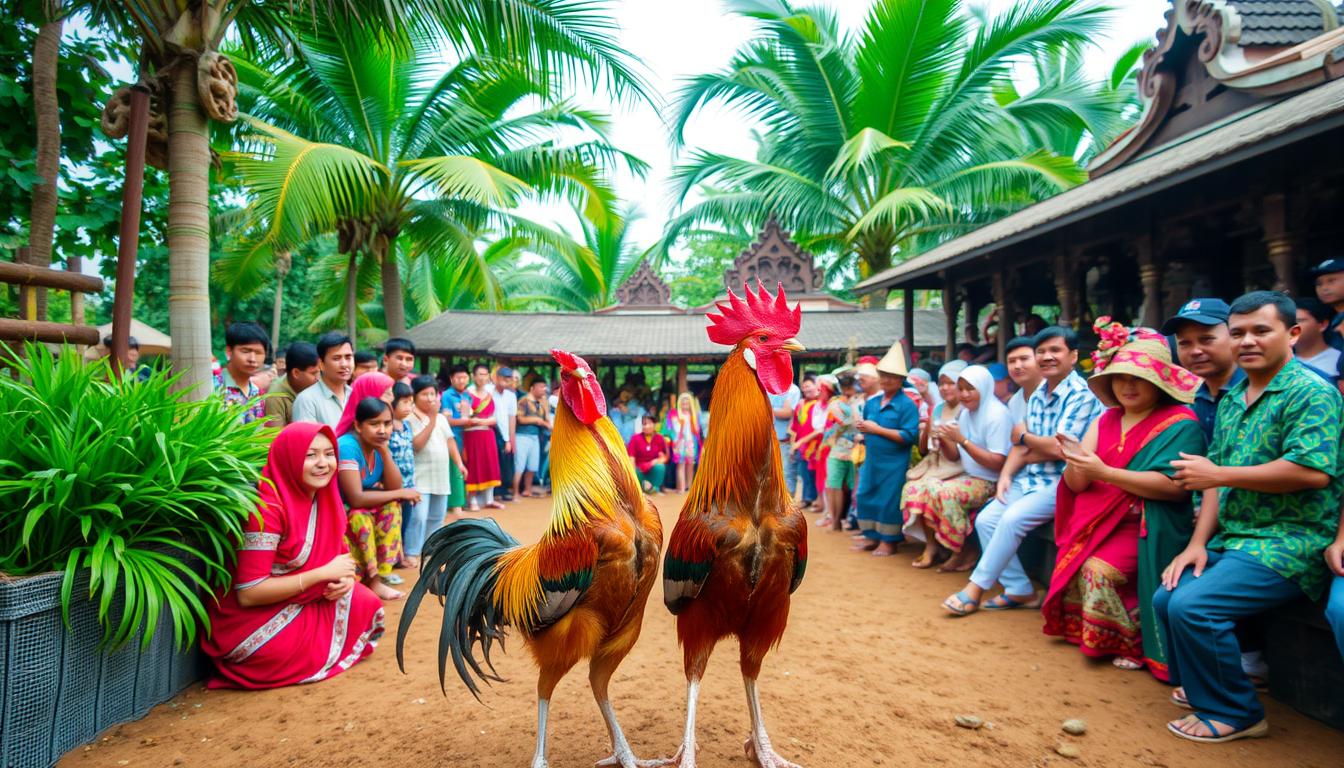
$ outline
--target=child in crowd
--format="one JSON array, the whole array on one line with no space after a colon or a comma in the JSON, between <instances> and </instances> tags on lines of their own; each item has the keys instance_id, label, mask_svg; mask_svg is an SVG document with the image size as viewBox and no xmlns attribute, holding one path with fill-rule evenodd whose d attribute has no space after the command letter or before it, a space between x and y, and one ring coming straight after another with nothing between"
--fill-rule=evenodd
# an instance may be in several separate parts
<instances>
[{"instance_id":1,"label":"child in crowd","mask_svg":"<svg viewBox=\"0 0 1344 768\"><path fill-rule=\"evenodd\" d=\"M413 409L414 400L411 387L401 382L396 382L392 389L393 400L392 429L388 444L389 451L402 477L402 487L407 490L416 488L415 475L415 453L413 445L413 433L407 420ZM406 542L407 521L412 517L413 505L404 499L401 503L402 534L403 548ZM403 583L402 577L394 573L384 577L384 581L393 586ZM404 556L399 560L402 566L408 565ZM422 513L426 511L422 505L416 505ZM423 517L420 522L420 527L423 531Z\"/></svg>"}]
</instances>

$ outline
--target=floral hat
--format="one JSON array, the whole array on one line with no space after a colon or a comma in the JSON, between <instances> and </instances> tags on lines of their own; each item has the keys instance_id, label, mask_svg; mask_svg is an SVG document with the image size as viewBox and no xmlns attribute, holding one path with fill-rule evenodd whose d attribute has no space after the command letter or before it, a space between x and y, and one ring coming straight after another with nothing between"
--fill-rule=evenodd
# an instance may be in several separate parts
<instances>
[{"instance_id":1,"label":"floral hat","mask_svg":"<svg viewBox=\"0 0 1344 768\"><path fill-rule=\"evenodd\" d=\"M1093 324L1100 341L1098 348L1091 356L1095 371L1089 379L1089 385L1095 396L1108 407L1116 407L1120 404L1114 397L1108 377L1115 374L1126 374L1147 381L1179 403L1192 403L1202 379L1184 368L1172 362L1170 351L1166 338L1153 329L1140 327L1130 329L1108 317L1101 317Z\"/></svg>"}]
</instances>

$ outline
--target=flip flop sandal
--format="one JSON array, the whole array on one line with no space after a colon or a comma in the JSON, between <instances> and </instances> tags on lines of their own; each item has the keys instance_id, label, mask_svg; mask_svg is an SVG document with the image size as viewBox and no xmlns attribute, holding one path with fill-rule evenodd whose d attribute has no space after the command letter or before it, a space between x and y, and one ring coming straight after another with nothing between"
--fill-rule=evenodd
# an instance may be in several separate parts
<instances>
[{"instance_id":1,"label":"flip flop sandal","mask_svg":"<svg viewBox=\"0 0 1344 768\"><path fill-rule=\"evenodd\" d=\"M1176 706L1186 709L1193 709L1192 705L1189 702L1188 697L1186 697L1181 689L1177 689L1172 692L1170 699L1170 702Z\"/></svg>"},{"instance_id":2,"label":"flip flop sandal","mask_svg":"<svg viewBox=\"0 0 1344 768\"><path fill-rule=\"evenodd\" d=\"M1018 601L1004 594L997 596L987 603L983 605L983 609L989 611L1002 611L1028 608L1029 609L1036 609L1041 607L1041 603L1038 596L1026 601Z\"/></svg>"},{"instance_id":3,"label":"flip flop sandal","mask_svg":"<svg viewBox=\"0 0 1344 768\"><path fill-rule=\"evenodd\" d=\"M1171 723L1167 724L1168 730L1178 737L1198 743L1222 743L1249 738L1262 738L1268 736L1269 728L1267 721L1262 719L1258 723L1243 729L1219 736L1200 736L1187 733ZM1194 717L1212 733L1217 734L1217 730L1209 719L1201 715L1195 714L1187 717Z\"/></svg>"},{"instance_id":4,"label":"flip flop sandal","mask_svg":"<svg viewBox=\"0 0 1344 768\"><path fill-rule=\"evenodd\" d=\"M976 612L980 609L980 605L978 601L972 600L966 595L964 591L960 591L951 598L945 600L942 606L946 610L952 615L956 617L964 617ZM952 598L961 604L960 608L951 605Z\"/></svg>"},{"instance_id":5,"label":"flip flop sandal","mask_svg":"<svg viewBox=\"0 0 1344 768\"><path fill-rule=\"evenodd\" d=\"M391 586L397 586L404 583L404 579L400 576L394 573L380 577L384 584Z\"/></svg>"}]
</instances>

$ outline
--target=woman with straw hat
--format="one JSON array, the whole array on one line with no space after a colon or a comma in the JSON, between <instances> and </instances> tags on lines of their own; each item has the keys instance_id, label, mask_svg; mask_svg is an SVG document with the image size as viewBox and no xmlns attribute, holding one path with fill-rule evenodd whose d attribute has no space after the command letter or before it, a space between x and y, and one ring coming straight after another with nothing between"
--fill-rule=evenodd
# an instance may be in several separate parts
<instances>
[{"instance_id":1,"label":"woman with straw hat","mask_svg":"<svg viewBox=\"0 0 1344 768\"><path fill-rule=\"evenodd\" d=\"M919 412L914 402L901 391L908 371L903 345L898 340L876 365L881 390L865 402L862 419L857 426L864 439L866 458L860 469L856 493L857 514L862 540L853 549L871 551L876 556L889 556L895 553L897 544L903 540L900 501L906 474L909 468L911 446L918 437Z\"/></svg>"},{"instance_id":2,"label":"woman with straw hat","mask_svg":"<svg viewBox=\"0 0 1344 768\"><path fill-rule=\"evenodd\" d=\"M1167 680L1164 644L1152 612L1152 596L1159 584L1161 571L1188 543L1193 525L1191 495L1174 482L1171 461L1185 454L1204 454L1206 441L1195 414L1189 408L1201 379L1172 361L1165 337L1147 328L1130 329L1101 317L1095 327L1101 342L1093 358L1095 370L1088 383L1094 394L1108 408L1079 441L1059 437L1067 465L1058 494L1055 528L1058 557L1043 609L1046 633L1075 643L1086 656L1109 658L1121 669L1149 668L1160 679Z\"/></svg>"}]
</instances>

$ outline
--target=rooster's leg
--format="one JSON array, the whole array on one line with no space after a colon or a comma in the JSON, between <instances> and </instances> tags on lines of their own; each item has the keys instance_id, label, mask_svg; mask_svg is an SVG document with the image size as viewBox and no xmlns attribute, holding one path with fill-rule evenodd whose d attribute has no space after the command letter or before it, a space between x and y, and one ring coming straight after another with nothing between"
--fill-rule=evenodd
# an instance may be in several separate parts
<instances>
[{"instance_id":1,"label":"rooster's leg","mask_svg":"<svg viewBox=\"0 0 1344 768\"><path fill-rule=\"evenodd\" d=\"M641 760L636 757L620 727L608 694L609 680L623 657L623 653L621 657L595 657L590 664L590 681L593 692L607 727L611 741L613 753L611 757L598 762L596 766L617 766L621 768L651 768L667 765L666 760Z\"/></svg>"},{"instance_id":2,"label":"rooster's leg","mask_svg":"<svg viewBox=\"0 0 1344 768\"><path fill-rule=\"evenodd\" d=\"M751 737L745 743L744 748L749 759L753 760L762 768L802 768L784 759L774 751L764 725L757 689L756 680L752 677L744 676L744 680L752 727Z\"/></svg>"},{"instance_id":3,"label":"rooster's leg","mask_svg":"<svg viewBox=\"0 0 1344 768\"><path fill-rule=\"evenodd\" d=\"M687 716L684 739L676 754L670 760L662 761L662 765L673 766L680 768L696 768L696 729L695 724L699 685L699 677L689 677L687 691Z\"/></svg>"},{"instance_id":4,"label":"rooster's leg","mask_svg":"<svg viewBox=\"0 0 1344 768\"><path fill-rule=\"evenodd\" d=\"M546 737L549 699L541 697L538 701L538 719L536 745L534 756L530 768L549 768L546 759Z\"/></svg>"}]
</instances>

